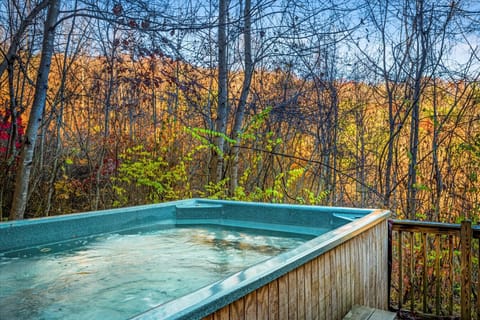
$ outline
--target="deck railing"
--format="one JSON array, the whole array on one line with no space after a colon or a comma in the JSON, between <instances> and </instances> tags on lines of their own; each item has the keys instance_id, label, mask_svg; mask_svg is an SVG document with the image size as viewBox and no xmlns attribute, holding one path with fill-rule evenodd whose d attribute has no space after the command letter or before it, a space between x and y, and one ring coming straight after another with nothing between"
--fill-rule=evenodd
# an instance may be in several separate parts
<instances>
[{"instance_id":1,"label":"deck railing","mask_svg":"<svg viewBox=\"0 0 480 320\"><path fill-rule=\"evenodd\" d=\"M437 319L446 318L475 319L480 320L480 284L479 267L480 251L479 247L480 226L472 226L471 221L464 221L460 224L450 224L402 220L390 220L389 225L389 296L389 307L393 310L405 312L427 318L429 317Z\"/></svg>"}]
</instances>

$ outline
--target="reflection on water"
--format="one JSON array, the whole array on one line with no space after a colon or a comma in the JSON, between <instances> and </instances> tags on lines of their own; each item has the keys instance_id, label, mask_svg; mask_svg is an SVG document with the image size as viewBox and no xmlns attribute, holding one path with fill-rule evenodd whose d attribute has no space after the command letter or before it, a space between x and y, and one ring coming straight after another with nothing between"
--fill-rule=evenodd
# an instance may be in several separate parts
<instances>
[{"instance_id":1,"label":"reflection on water","mask_svg":"<svg viewBox=\"0 0 480 320\"><path fill-rule=\"evenodd\" d=\"M191 236L191 241L199 245L212 246L215 250L226 251L230 250L253 251L269 255L275 255L285 251L289 247L281 247L280 244L265 243L265 237L257 236L257 237L249 235L245 233L239 233L235 235L231 234L225 235L225 238L218 237L218 233L202 233L202 232Z\"/></svg>"},{"instance_id":2,"label":"reflection on water","mask_svg":"<svg viewBox=\"0 0 480 320\"><path fill-rule=\"evenodd\" d=\"M116 234L109 234L7 253L0 256L0 314L2 319L124 319L214 282L240 270L299 245L312 238L307 236L249 229L214 226L185 226L181 227L138 230Z\"/></svg>"}]
</instances>

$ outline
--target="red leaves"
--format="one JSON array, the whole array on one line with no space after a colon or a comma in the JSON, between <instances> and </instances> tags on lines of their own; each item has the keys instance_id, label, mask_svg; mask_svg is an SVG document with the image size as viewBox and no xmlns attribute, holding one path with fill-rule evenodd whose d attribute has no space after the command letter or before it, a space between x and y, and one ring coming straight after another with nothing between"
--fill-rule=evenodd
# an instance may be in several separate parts
<instances>
[{"instance_id":1,"label":"red leaves","mask_svg":"<svg viewBox=\"0 0 480 320\"><path fill-rule=\"evenodd\" d=\"M0 128L0 141L8 141L9 139L9 133L8 135L7 130L2 130L4 129Z\"/></svg>"},{"instance_id":2,"label":"red leaves","mask_svg":"<svg viewBox=\"0 0 480 320\"><path fill-rule=\"evenodd\" d=\"M141 22L141 27L144 29L148 29L150 26L150 22L145 20Z\"/></svg>"},{"instance_id":3,"label":"red leaves","mask_svg":"<svg viewBox=\"0 0 480 320\"><path fill-rule=\"evenodd\" d=\"M151 25L149 20L140 18L136 19L134 19L130 13L135 10L129 9L127 15L126 13L123 6L119 3L115 3L112 9L112 12L114 16L118 17L120 18L116 21L122 24L123 24L135 29L138 28L145 29L149 29Z\"/></svg>"},{"instance_id":4,"label":"red leaves","mask_svg":"<svg viewBox=\"0 0 480 320\"><path fill-rule=\"evenodd\" d=\"M137 22L133 19L130 19L128 23L129 26L133 28L137 28L138 26Z\"/></svg>"},{"instance_id":5,"label":"red leaves","mask_svg":"<svg viewBox=\"0 0 480 320\"><path fill-rule=\"evenodd\" d=\"M102 168L101 173L104 176L109 176L115 173L118 168L119 164L119 161L112 158L106 158L108 159L104 159Z\"/></svg>"},{"instance_id":6,"label":"red leaves","mask_svg":"<svg viewBox=\"0 0 480 320\"><path fill-rule=\"evenodd\" d=\"M115 16L119 16L123 14L123 6L121 4L117 3L118 4L115 4L112 10L112 11Z\"/></svg>"},{"instance_id":7,"label":"red leaves","mask_svg":"<svg viewBox=\"0 0 480 320\"><path fill-rule=\"evenodd\" d=\"M7 149L10 138L11 140L12 129L16 130L14 135L15 139L15 148L19 149L21 146L20 138L24 135L25 131L20 117L16 118L15 123L16 124L15 128L12 128L11 118L8 113L5 117L0 118L0 153L4 153L8 151Z\"/></svg>"}]
</instances>

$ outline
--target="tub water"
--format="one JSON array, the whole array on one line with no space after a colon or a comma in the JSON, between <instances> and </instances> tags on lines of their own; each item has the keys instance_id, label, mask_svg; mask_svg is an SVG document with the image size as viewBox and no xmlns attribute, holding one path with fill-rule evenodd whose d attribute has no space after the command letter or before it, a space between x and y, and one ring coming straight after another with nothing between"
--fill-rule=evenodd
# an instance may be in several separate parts
<instances>
[{"instance_id":1,"label":"tub water","mask_svg":"<svg viewBox=\"0 0 480 320\"><path fill-rule=\"evenodd\" d=\"M7 252L0 255L0 319L125 319L205 286L262 261L298 246L313 237L308 235L213 225L188 225L175 227L160 225L159 226L94 236Z\"/></svg>"},{"instance_id":2,"label":"tub water","mask_svg":"<svg viewBox=\"0 0 480 320\"><path fill-rule=\"evenodd\" d=\"M301 275L314 266L322 266L324 253L335 251L338 257L347 257L337 249L343 243L350 250L348 256L360 247L360 243L350 241L356 236L367 234L366 245L380 241L376 248L386 247L384 237L379 235L386 227L386 210L273 204L197 199L192 199L158 204L19 221L0 222L0 319L189 319L200 319L241 300L246 303L243 311L263 310L265 288L274 283L273 300L267 304L273 308L276 300L279 314L283 312L279 302L287 292L283 288L285 277L293 272L296 276L287 276L291 286L295 278L299 282L291 289L303 286L315 279L309 286L313 289L331 278L316 279L323 271L305 275L305 279L297 278L296 271ZM350 279L349 282L360 281L353 287L361 289L361 283L385 278L383 274L367 279ZM334 267L346 276L348 272L339 264ZM366 298L372 295L358 292L358 297ZM256 297L255 290L259 298L243 300L246 296ZM254 301L258 301L258 307L249 304ZM386 296L382 290L377 296Z\"/></svg>"}]
</instances>

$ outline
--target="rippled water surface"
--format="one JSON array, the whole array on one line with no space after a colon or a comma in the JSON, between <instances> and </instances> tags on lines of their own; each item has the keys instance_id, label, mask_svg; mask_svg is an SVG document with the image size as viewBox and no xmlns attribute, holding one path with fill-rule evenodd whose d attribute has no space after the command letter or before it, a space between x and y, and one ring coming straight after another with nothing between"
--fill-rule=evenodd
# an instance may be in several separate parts
<instances>
[{"instance_id":1,"label":"rippled water surface","mask_svg":"<svg viewBox=\"0 0 480 320\"><path fill-rule=\"evenodd\" d=\"M24 250L0 254L0 319L125 319L221 279L228 275L295 247L312 238L308 236L259 230L213 226L184 226L180 227L138 229L118 234L108 234Z\"/></svg>"}]
</instances>

